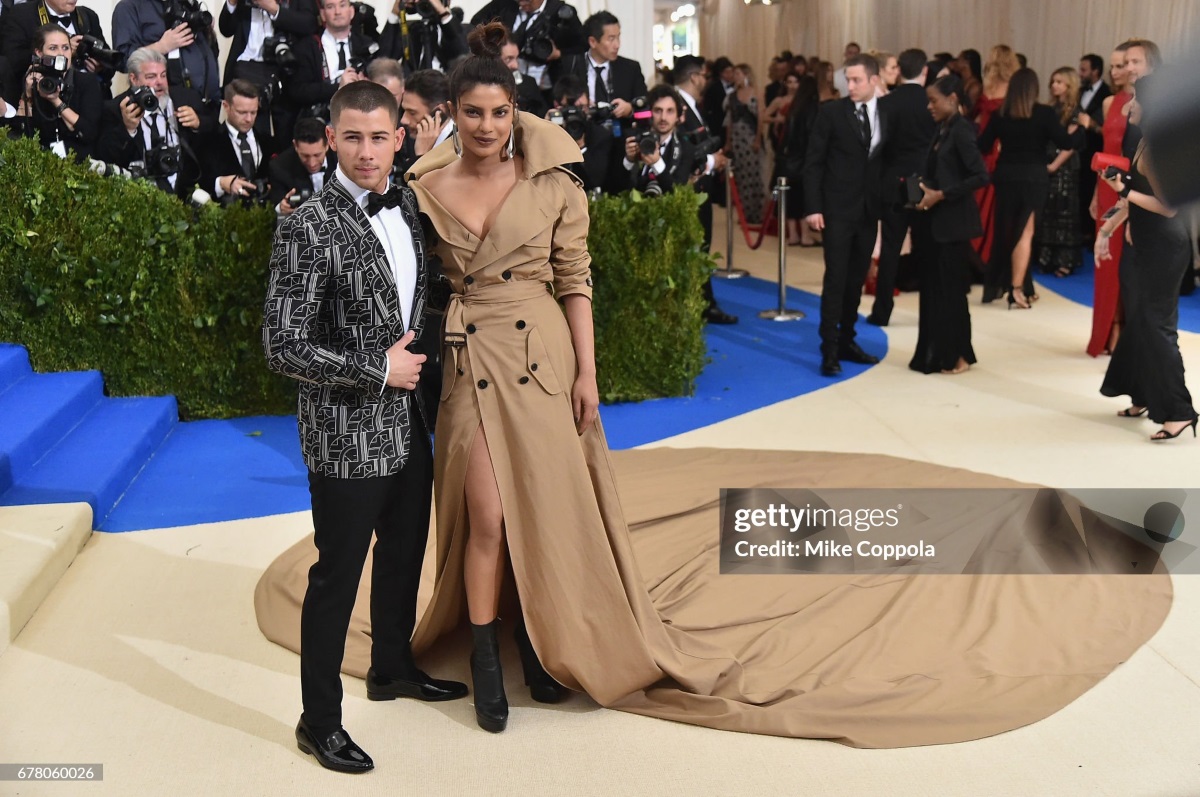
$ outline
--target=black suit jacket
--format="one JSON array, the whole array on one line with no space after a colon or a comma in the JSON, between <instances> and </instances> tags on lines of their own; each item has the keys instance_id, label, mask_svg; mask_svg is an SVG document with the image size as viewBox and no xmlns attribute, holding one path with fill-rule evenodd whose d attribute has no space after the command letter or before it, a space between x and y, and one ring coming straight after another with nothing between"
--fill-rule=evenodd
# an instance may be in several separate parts
<instances>
[{"instance_id":1,"label":"black suit jacket","mask_svg":"<svg viewBox=\"0 0 1200 797\"><path fill-rule=\"evenodd\" d=\"M653 176L644 163L637 162L631 176L632 187L643 192L653 181L659 185L665 194L680 185L686 185L691 175L691 169L694 159L694 149L676 133L661 156L666 166L662 173Z\"/></svg>"},{"instance_id":2,"label":"black suit jacket","mask_svg":"<svg viewBox=\"0 0 1200 797\"><path fill-rule=\"evenodd\" d=\"M217 126L217 116L207 110L199 91L182 86L175 86L168 89L174 108L193 107L200 120L200 127L194 130L180 126L177 130L180 140L181 152L180 167L174 190L174 194L185 198L189 196L200 178L200 167L199 154L202 139ZM126 168L134 161L143 160L145 153L144 138L140 131L131 137L125 128L120 109L120 102L129 95L127 91L105 103L94 158ZM170 187L160 182L159 186L168 191Z\"/></svg>"},{"instance_id":3,"label":"black suit jacket","mask_svg":"<svg viewBox=\"0 0 1200 797\"><path fill-rule=\"evenodd\" d=\"M556 27L556 33L552 38L564 58L549 63L549 75L552 83L564 74L563 59L570 55L580 55L587 51L587 38L577 11L571 20L561 20ZM497 18L511 31L515 31L519 9L517 0L492 0L473 16L470 22L474 25L481 25ZM524 34L527 37L548 29L563 7L571 5L561 0L545 0L540 13Z\"/></svg>"},{"instance_id":4,"label":"black suit jacket","mask_svg":"<svg viewBox=\"0 0 1200 797\"><path fill-rule=\"evenodd\" d=\"M522 74L521 79L517 86L517 103L519 110L527 112L540 118L544 118L549 109L541 92L534 81L526 75Z\"/></svg>"},{"instance_id":5,"label":"black suit jacket","mask_svg":"<svg viewBox=\"0 0 1200 797\"><path fill-rule=\"evenodd\" d=\"M100 129L104 101L95 80L90 76L75 72L68 76L69 85L60 96L68 107L80 115L75 129L71 130L56 112L51 104L35 92L32 116L26 117L19 116L3 121L24 135L38 138L42 146L48 148L57 140L61 140L67 149L73 153L77 162L82 162L93 153Z\"/></svg>"},{"instance_id":6,"label":"black suit jacket","mask_svg":"<svg viewBox=\"0 0 1200 797\"><path fill-rule=\"evenodd\" d=\"M634 60L619 56L616 60L609 64L609 98L630 101L646 94L647 89L640 64ZM592 69L587 53L563 56L563 74L574 74L583 79L586 86Z\"/></svg>"},{"instance_id":7,"label":"black suit jacket","mask_svg":"<svg viewBox=\"0 0 1200 797\"><path fill-rule=\"evenodd\" d=\"M389 23L385 25L380 40L380 54L384 57L392 58L406 65L410 72L431 68L434 55L441 62L441 70L448 74L453 60L470 52L461 25L452 15L450 20L444 24L437 20L427 20L419 18L406 18L408 33L406 38L402 24Z\"/></svg>"},{"instance_id":8,"label":"black suit jacket","mask_svg":"<svg viewBox=\"0 0 1200 797\"><path fill-rule=\"evenodd\" d=\"M1086 145L1081 154L1081 168L1090 172L1090 160L1093 153L1103 151L1103 139L1102 126L1104 121L1103 112L1103 101L1113 93L1106 83L1101 81L1092 99L1082 110L1092 119L1097 127L1086 130Z\"/></svg>"},{"instance_id":9,"label":"black suit jacket","mask_svg":"<svg viewBox=\"0 0 1200 797\"><path fill-rule=\"evenodd\" d=\"M310 471L333 478L365 478L391 475L402 469L414 445L428 445L428 441L413 438L414 413L420 413L427 429L433 429L422 392L385 386L388 366L385 351L404 334L397 288L382 245L364 212L335 178L280 225L274 240L263 322L264 347L270 369L299 380L298 422L303 456ZM425 238L412 190L403 187L401 211L413 239L418 269L410 323L418 342L438 335L439 330L425 323L429 278ZM430 370L422 368L422 383Z\"/></svg>"},{"instance_id":10,"label":"black suit jacket","mask_svg":"<svg viewBox=\"0 0 1200 797\"><path fill-rule=\"evenodd\" d=\"M700 110L704 116L708 129L718 135L722 140L726 140L725 123L725 102L727 95L719 78L714 74L710 79L701 99Z\"/></svg>"},{"instance_id":11,"label":"black suit jacket","mask_svg":"<svg viewBox=\"0 0 1200 797\"><path fill-rule=\"evenodd\" d=\"M928 102L924 87L919 84L907 83L899 86L880 99L878 104L881 116L886 113L888 121L888 138L884 151L883 180L883 199L884 203L904 205L906 199L906 192L902 180L908 176L919 173L924 169L926 157L935 132L936 126L928 109Z\"/></svg>"},{"instance_id":12,"label":"black suit jacket","mask_svg":"<svg viewBox=\"0 0 1200 797\"><path fill-rule=\"evenodd\" d=\"M822 103L810 134L803 175L805 210L808 214L823 213L826 222L844 222L877 221L880 217L882 203L881 192L883 155L889 137L888 116L881 109L879 113L880 143L872 154L860 138L854 104L849 97Z\"/></svg>"},{"instance_id":13,"label":"black suit jacket","mask_svg":"<svg viewBox=\"0 0 1200 797\"><path fill-rule=\"evenodd\" d=\"M221 124L202 138L201 149L201 187L215 197L215 182L218 178L228 175L235 175L253 180L268 178L268 169L273 151L271 141L255 132L255 140L260 150L260 157L253 177L246 177L242 171L240 151L235 147L226 124Z\"/></svg>"},{"instance_id":14,"label":"black suit jacket","mask_svg":"<svg viewBox=\"0 0 1200 797\"><path fill-rule=\"evenodd\" d=\"M284 82L284 94L302 110L314 105L322 104L327 105L338 88L338 84L325 78L324 51L321 42L322 33L319 31L314 35L302 38L292 46L297 61L296 72ZM353 34L349 36L348 58L366 54L375 43L367 37Z\"/></svg>"},{"instance_id":15,"label":"black suit jacket","mask_svg":"<svg viewBox=\"0 0 1200 797\"><path fill-rule=\"evenodd\" d=\"M983 235L980 213L975 200L975 191L987 185L990 179L981 154L975 140L974 126L960 115L956 115L943 131L939 131L929 146L937 148L936 177L926 177L925 183L944 192L944 198L929 211L934 239L939 242L967 241Z\"/></svg>"},{"instance_id":16,"label":"black suit jacket","mask_svg":"<svg viewBox=\"0 0 1200 797\"><path fill-rule=\"evenodd\" d=\"M227 3L220 0L221 11L218 20L219 31L222 35L231 39L230 47L224 71L224 85L229 83L235 76L233 70L238 58L245 50L250 35L252 3L248 0L240 0L231 14ZM280 0L280 11L272 23L275 36L286 35L292 37L293 41L313 35L319 29L316 0Z\"/></svg>"},{"instance_id":17,"label":"black suit jacket","mask_svg":"<svg viewBox=\"0 0 1200 797\"><path fill-rule=\"evenodd\" d=\"M268 178L271 186L269 198L272 206L277 205L292 189L313 191L313 184L311 176L300 160L294 147L289 147L270 160L268 166ZM336 154L331 148L327 153L324 173L326 182L333 179L337 164Z\"/></svg>"},{"instance_id":18,"label":"black suit jacket","mask_svg":"<svg viewBox=\"0 0 1200 797\"><path fill-rule=\"evenodd\" d=\"M0 52L8 59L9 71L2 75L4 96L16 98L20 93L24 76L30 64L33 50L32 44L36 29L51 21L44 0L30 1L8 8L0 19ZM94 36L107 44L97 12L78 4L72 15L76 34ZM115 70L106 69L92 77L107 97L112 94L108 89ZM123 61L119 66L124 70Z\"/></svg>"}]
</instances>

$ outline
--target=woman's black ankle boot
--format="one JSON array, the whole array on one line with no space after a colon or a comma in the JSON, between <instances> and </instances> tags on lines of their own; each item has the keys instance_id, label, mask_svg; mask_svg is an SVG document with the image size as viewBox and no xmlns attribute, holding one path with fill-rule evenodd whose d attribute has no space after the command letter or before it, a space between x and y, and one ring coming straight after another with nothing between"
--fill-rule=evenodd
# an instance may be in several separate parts
<instances>
[{"instance_id":1,"label":"woman's black ankle boot","mask_svg":"<svg viewBox=\"0 0 1200 797\"><path fill-rule=\"evenodd\" d=\"M471 624L474 647L470 658L476 716L479 727L497 734L505 729L509 713L509 706L506 698L497 637L499 620L483 625Z\"/></svg>"},{"instance_id":2,"label":"woman's black ankle boot","mask_svg":"<svg viewBox=\"0 0 1200 797\"><path fill-rule=\"evenodd\" d=\"M527 632L523 619L518 622L514 630L514 637L521 660L523 669L525 684L530 687L531 697L537 702L551 704L561 702L566 695L566 690L551 677L541 665Z\"/></svg>"}]
</instances>

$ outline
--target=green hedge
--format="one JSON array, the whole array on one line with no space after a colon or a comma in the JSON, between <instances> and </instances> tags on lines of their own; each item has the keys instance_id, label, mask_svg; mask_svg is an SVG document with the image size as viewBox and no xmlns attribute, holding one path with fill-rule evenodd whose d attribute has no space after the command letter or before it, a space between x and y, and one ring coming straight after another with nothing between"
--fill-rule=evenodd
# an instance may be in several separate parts
<instances>
[{"instance_id":1,"label":"green hedge","mask_svg":"<svg viewBox=\"0 0 1200 797\"><path fill-rule=\"evenodd\" d=\"M705 305L701 289L715 262L703 248L703 233L697 213L702 196L686 186L662 197L646 198L635 192L603 197L591 203L591 231L588 245L593 259L597 370L602 403L694 394L694 382L706 363L702 315Z\"/></svg>"},{"instance_id":2,"label":"green hedge","mask_svg":"<svg viewBox=\"0 0 1200 797\"><path fill-rule=\"evenodd\" d=\"M0 302L0 339L26 345L36 371L101 370L110 395L176 395L184 419L294 412L296 383L268 372L261 346L261 315L274 222L273 211L263 208L194 208L144 182L101 177L41 149L34 140L0 140ZM701 253L694 193L681 192L652 202L635 197L604 198L593 205L592 249L596 267L597 355L602 397L607 401L687 394L703 364L700 283L711 261Z\"/></svg>"}]
</instances>

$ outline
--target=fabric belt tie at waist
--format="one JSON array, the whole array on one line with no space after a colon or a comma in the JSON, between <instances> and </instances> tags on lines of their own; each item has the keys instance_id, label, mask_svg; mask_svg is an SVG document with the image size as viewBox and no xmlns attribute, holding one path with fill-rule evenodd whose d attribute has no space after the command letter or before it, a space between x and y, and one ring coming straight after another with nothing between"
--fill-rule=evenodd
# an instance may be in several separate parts
<instances>
[{"instance_id":1,"label":"fabric belt tie at waist","mask_svg":"<svg viewBox=\"0 0 1200 797\"><path fill-rule=\"evenodd\" d=\"M449 349L455 370L457 373L459 349L466 345L467 335L464 315L466 306L500 304L529 300L549 295L548 288L549 283L531 280L499 283L482 287L465 294L455 293L450 295L445 314L445 329L443 339L444 346Z\"/></svg>"}]
</instances>

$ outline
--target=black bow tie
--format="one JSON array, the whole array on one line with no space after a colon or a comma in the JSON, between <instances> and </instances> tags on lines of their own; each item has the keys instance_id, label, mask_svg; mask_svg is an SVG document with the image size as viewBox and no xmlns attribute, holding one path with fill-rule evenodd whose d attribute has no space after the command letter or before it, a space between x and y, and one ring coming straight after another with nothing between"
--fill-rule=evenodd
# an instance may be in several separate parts
<instances>
[{"instance_id":1,"label":"black bow tie","mask_svg":"<svg viewBox=\"0 0 1200 797\"><path fill-rule=\"evenodd\" d=\"M366 210L368 216L372 217L379 213L383 208L395 208L401 206L402 192L398 187L393 185L386 192L382 193L370 192L367 199Z\"/></svg>"},{"instance_id":2,"label":"black bow tie","mask_svg":"<svg viewBox=\"0 0 1200 797\"><path fill-rule=\"evenodd\" d=\"M56 21L58 25L64 28L68 28L72 26L73 22L71 15L61 16L49 15Z\"/></svg>"}]
</instances>

